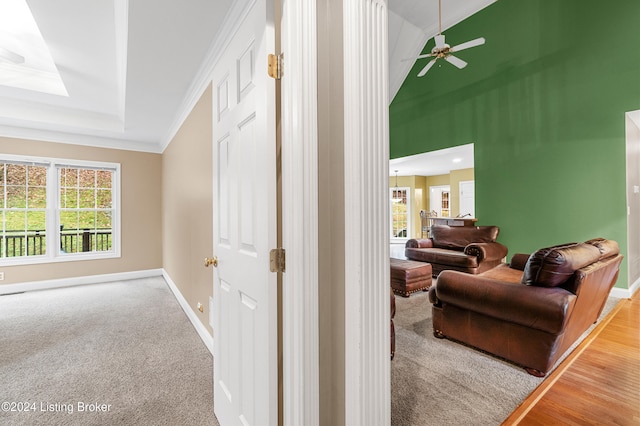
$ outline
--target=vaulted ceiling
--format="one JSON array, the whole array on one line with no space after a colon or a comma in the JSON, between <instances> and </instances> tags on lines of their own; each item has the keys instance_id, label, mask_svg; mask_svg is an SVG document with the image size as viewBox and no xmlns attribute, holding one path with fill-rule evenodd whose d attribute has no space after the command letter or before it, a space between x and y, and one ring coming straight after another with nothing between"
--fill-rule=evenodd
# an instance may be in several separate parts
<instances>
[{"instance_id":1,"label":"vaulted ceiling","mask_svg":"<svg viewBox=\"0 0 640 426\"><path fill-rule=\"evenodd\" d=\"M153 152L161 152L175 134L186 115L199 96L218 47L217 42L242 2L235 0L187 0L183 1L159 0L55 0L28 0L28 4L70 96L60 96L0 85L0 136L51 141ZM390 94L394 97L414 62L402 60L418 55L428 39L438 33L438 0L389 0L389 50ZM444 30L490 4L496 0L442 0L442 26ZM23 66L34 70L38 66L27 54ZM8 68L7 61L0 58L0 74Z\"/></svg>"}]
</instances>

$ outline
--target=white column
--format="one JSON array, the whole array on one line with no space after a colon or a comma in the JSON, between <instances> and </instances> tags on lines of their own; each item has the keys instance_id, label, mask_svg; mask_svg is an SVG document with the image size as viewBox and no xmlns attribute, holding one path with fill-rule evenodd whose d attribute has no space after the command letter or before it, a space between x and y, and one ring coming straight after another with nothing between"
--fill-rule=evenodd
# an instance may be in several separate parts
<instances>
[{"instance_id":1,"label":"white column","mask_svg":"<svg viewBox=\"0 0 640 426\"><path fill-rule=\"evenodd\" d=\"M286 251L286 271L283 276L282 310L283 316L283 420L285 425L304 425L313 426L319 424L319 376L318 271L318 169L317 126L317 57L316 0L284 0L282 11L282 49L284 61L282 82L282 194L283 246Z\"/></svg>"},{"instance_id":2,"label":"white column","mask_svg":"<svg viewBox=\"0 0 640 426\"><path fill-rule=\"evenodd\" d=\"M387 0L344 0L344 65L345 225L345 378L346 406L345 421L346 425L390 425L390 341L389 328L390 314L388 210L388 164L389 156L388 123L388 61Z\"/></svg>"}]
</instances>

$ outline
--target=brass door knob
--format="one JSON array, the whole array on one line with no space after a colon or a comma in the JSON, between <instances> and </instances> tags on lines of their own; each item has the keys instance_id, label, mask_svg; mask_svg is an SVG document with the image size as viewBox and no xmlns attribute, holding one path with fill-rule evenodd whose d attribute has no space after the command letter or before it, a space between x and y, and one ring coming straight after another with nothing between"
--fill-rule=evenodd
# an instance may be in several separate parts
<instances>
[{"instance_id":1,"label":"brass door knob","mask_svg":"<svg viewBox=\"0 0 640 426\"><path fill-rule=\"evenodd\" d=\"M218 261L217 256L212 257L214 258L208 258L210 257L205 258L204 263L205 267L212 265L215 267L219 266L218 265Z\"/></svg>"}]
</instances>

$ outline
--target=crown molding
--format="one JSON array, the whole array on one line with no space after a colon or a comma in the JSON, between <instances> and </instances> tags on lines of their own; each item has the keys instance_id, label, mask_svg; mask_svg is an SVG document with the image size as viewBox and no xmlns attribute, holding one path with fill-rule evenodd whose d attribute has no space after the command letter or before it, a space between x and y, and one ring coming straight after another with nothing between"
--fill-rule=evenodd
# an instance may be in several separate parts
<instances>
[{"instance_id":1,"label":"crown molding","mask_svg":"<svg viewBox=\"0 0 640 426\"><path fill-rule=\"evenodd\" d=\"M211 75L215 66L220 59L222 53L230 41L236 29L246 17L256 0L235 0L225 18L224 22L211 45L205 58L198 72L194 78L178 110L178 112L167 134L159 145L159 152L164 152L175 136L184 122L187 118L202 95L211 82Z\"/></svg>"},{"instance_id":2,"label":"crown molding","mask_svg":"<svg viewBox=\"0 0 640 426\"><path fill-rule=\"evenodd\" d=\"M153 153L162 153L159 149L158 144L154 143L116 139L105 137L60 131L21 127L0 125L0 137L50 142L110 149L133 151Z\"/></svg>"}]
</instances>

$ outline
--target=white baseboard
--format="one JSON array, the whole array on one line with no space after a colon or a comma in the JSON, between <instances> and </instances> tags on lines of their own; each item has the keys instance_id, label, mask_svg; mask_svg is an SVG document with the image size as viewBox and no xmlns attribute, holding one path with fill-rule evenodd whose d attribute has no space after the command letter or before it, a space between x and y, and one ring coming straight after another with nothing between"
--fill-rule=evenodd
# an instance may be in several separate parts
<instances>
[{"instance_id":1,"label":"white baseboard","mask_svg":"<svg viewBox=\"0 0 640 426\"><path fill-rule=\"evenodd\" d=\"M0 285L0 295L5 294L19 293L29 291L46 290L50 289L74 286L127 280L162 276L162 269L147 270L117 273L85 276L48 280L28 282L12 284Z\"/></svg>"},{"instance_id":2,"label":"white baseboard","mask_svg":"<svg viewBox=\"0 0 640 426\"><path fill-rule=\"evenodd\" d=\"M640 278L638 278L629 288L629 297L633 297L632 296L638 289L640 289Z\"/></svg>"},{"instance_id":3,"label":"white baseboard","mask_svg":"<svg viewBox=\"0 0 640 426\"><path fill-rule=\"evenodd\" d=\"M617 298L631 298L634 293L640 288L640 278L630 285L628 289L613 287L609 295Z\"/></svg>"},{"instance_id":4,"label":"white baseboard","mask_svg":"<svg viewBox=\"0 0 640 426\"><path fill-rule=\"evenodd\" d=\"M207 329L197 317L197 316L167 272L162 268L162 275L185 313L191 322L201 339L212 355L213 355L213 338L209 333Z\"/></svg>"}]
</instances>

